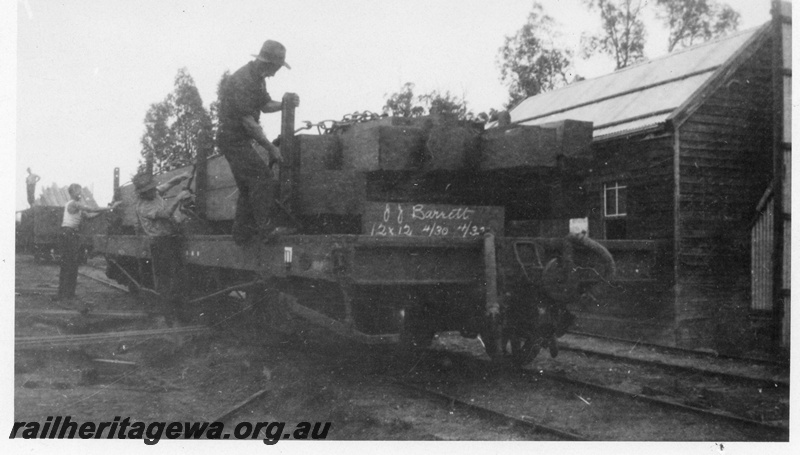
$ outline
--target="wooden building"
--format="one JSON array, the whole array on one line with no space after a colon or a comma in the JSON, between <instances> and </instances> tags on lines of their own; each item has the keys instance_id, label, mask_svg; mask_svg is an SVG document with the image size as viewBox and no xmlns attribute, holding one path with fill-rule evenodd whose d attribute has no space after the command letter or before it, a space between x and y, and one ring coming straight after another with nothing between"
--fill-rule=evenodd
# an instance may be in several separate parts
<instances>
[{"instance_id":1,"label":"wooden building","mask_svg":"<svg viewBox=\"0 0 800 455\"><path fill-rule=\"evenodd\" d=\"M773 320L774 326L781 328L773 332L773 344L784 353L788 353L790 345L790 329L791 315L790 311L791 257L791 120L792 116L791 93L792 72L791 65L791 3L773 2L772 34L780 46L773 46L772 88L773 116L772 142L773 158L773 180L762 196L751 228L752 308Z\"/></svg>"},{"instance_id":2,"label":"wooden building","mask_svg":"<svg viewBox=\"0 0 800 455\"><path fill-rule=\"evenodd\" d=\"M790 50L790 16L593 79L526 99L510 111L512 124L538 125L566 119L594 122L591 156L581 185L587 196L586 213L591 237L632 245L630 249L655 251L651 277L601 294L577 307L579 330L690 348L704 348L731 353L764 352L780 331L783 309L771 304L759 308L753 293L758 284L753 279L758 258L774 263L772 255L789 248L776 248L775 237L784 237L774 223L769 224L771 252L755 256L751 230L764 209L769 189L788 178L781 169L785 154L775 155L776 147L786 151L788 139L775 139L776 122L783 122L783 111L776 115L774 99L784 100L784 82L774 83L774 70L785 76L781 57ZM774 274L758 278L772 282Z\"/></svg>"}]
</instances>

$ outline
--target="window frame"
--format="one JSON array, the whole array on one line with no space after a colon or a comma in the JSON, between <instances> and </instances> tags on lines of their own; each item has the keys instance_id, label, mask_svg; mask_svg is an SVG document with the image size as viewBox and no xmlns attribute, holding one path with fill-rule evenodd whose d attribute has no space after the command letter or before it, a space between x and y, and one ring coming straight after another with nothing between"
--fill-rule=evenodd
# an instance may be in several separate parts
<instances>
[{"instance_id":1,"label":"window frame","mask_svg":"<svg viewBox=\"0 0 800 455\"><path fill-rule=\"evenodd\" d=\"M627 216L627 185L620 185L620 181L614 181L610 187L608 183L604 183L603 188L603 217L606 218L615 219L622 218ZM609 190L613 190L616 213L612 214L608 214L608 196ZM620 190L625 190L624 194L625 206L625 212L620 213Z\"/></svg>"}]
</instances>

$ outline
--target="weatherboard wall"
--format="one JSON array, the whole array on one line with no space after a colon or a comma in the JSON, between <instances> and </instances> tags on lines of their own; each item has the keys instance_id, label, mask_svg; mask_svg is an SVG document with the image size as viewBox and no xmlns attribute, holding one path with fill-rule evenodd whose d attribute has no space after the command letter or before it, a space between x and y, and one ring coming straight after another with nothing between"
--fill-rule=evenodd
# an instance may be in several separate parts
<instances>
[{"instance_id":1,"label":"weatherboard wall","mask_svg":"<svg viewBox=\"0 0 800 455\"><path fill-rule=\"evenodd\" d=\"M751 331L749 314L750 302L750 225L755 215L755 209L771 178L771 78L769 41L731 73L726 76L716 88L705 96L698 108L678 127L680 174L679 193L677 262L676 273L676 337L679 346L711 346L724 349L744 348L743 338Z\"/></svg>"}]
</instances>

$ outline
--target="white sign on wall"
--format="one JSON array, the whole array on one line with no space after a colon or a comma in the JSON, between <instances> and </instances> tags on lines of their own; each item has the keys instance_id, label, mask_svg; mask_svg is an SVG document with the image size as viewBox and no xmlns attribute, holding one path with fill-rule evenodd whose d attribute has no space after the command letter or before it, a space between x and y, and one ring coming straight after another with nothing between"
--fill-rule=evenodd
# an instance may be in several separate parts
<instances>
[{"instance_id":1,"label":"white sign on wall","mask_svg":"<svg viewBox=\"0 0 800 455\"><path fill-rule=\"evenodd\" d=\"M588 218L574 218L569 220L569 232L579 234L587 234L588 236L589 231L589 227Z\"/></svg>"}]
</instances>

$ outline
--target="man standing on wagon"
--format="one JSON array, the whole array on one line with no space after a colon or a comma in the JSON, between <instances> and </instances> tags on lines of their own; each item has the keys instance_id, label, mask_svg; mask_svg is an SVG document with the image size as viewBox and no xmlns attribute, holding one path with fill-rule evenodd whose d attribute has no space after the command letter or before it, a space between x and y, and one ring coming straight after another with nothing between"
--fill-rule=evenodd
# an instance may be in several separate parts
<instances>
[{"instance_id":1,"label":"man standing on wagon","mask_svg":"<svg viewBox=\"0 0 800 455\"><path fill-rule=\"evenodd\" d=\"M30 166L27 170L28 175L26 176L26 180L27 200L30 206L33 207L35 200L35 188L37 183L40 179L40 177L32 172Z\"/></svg>"},{"instance_id":2,"label":"man standing on wagon","mask_svg":"<svg viewBox=\"0 0 800 455\"><path fill-rule=\"evenodd\" d=\"M261 113L281 112L284 102L272 100L266 89L266 78L274 76L282 67L292 68L285 62L286 48L278 41L266 40L257 57L223 80L219 94L219 128L216 140L220 151L228 161L239 191L233 227L233 239L237 245L244 245L258 234L263 241L271 241L278 235L289 233L287 229L276 225L274 193L275 180L271 171L271 165L276 162L280 164L283 160L280 150L267 139L259 123ZM269 154L269 166L259 155L255 149L256 145L263 147ZM299 96L294 95L284 98L296 108L299 104Z\"/></svg>"}]
</instances>

